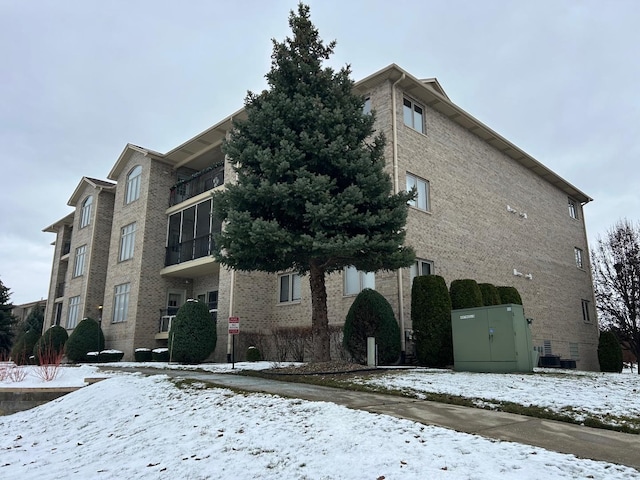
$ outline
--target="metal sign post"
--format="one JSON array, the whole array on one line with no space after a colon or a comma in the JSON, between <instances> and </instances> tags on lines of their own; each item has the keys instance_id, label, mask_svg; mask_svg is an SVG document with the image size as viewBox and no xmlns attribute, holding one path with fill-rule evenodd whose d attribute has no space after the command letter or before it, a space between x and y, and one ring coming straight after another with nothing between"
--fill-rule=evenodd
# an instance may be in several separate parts
<instances>
[{"instance_id":1,"label":"metal sign post","mask_svg":"<svg viewBox=\"0 0 640 480\"><path fill-rule=\"evenodd\" d=\"M239 317L229 317L228 324L228 334L232 336L232 369L236 368L235 367L235 336L239 334Z\"/></svg>"}]
</instances>

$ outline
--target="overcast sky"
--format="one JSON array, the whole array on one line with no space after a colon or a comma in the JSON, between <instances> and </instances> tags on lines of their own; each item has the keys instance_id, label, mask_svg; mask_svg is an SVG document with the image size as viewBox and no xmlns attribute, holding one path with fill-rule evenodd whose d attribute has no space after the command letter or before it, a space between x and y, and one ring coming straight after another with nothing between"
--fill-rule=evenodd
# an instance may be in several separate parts
<instances>
[{"instance_id":1,"label":"overcast sky","mask_svg":"<svg viewBox=\"0 0 640 480\"><path fill-rule=\"evenodd\" d=\"M0 191L0 280L11 289L14 305L47 298L55 235L41 230L71 212L67 202L83 175L104 179L128 141L164 153L242 107L246 92L265 89L273 38L280 40L290 34L287 17L296 0L181 0L108 0L0 0L0 157L2 168ZM620 218L639 219L640 100L637 92L640 85L640 1L508 0L369 0L310 0L311 16L323 39L338 42L331 66L350 64L356 81L394 62L418 78L437 77L452 101L595 199L584 208L590 245Z\"/></svg>"}]
</instances>

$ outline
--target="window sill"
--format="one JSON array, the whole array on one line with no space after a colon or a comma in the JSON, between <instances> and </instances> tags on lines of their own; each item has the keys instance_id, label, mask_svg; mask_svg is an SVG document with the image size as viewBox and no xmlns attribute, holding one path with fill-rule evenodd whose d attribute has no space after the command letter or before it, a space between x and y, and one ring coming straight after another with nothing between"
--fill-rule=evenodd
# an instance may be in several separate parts
<instances>
[{"instance_id":1,"label":"window sill","mask_svg":"<svg viewBox=\"0 0 640 480\"><path fill-rule=\"evenodd\" d=\"M293 301L283 302L279 302L275 305L278 306L286 306L297 305L301 304L301 300L295 300Z\"/></svg>"}]
</instances>

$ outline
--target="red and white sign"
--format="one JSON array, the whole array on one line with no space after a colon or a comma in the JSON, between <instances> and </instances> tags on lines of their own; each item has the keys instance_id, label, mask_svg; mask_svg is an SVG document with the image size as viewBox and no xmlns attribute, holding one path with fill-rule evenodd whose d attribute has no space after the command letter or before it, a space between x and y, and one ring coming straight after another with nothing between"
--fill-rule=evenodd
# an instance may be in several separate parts
<instances>
[{"instance_id":1,"label":"red and white sign","mask_svg":"<svg viewBox=\"0 0 640 480\"><path fill-rule=\"evenodd\" d=\"M228 334L232 335L236 335L239 334L239 317L229 317L228 324Z\"/></svg>"}]
</instances>

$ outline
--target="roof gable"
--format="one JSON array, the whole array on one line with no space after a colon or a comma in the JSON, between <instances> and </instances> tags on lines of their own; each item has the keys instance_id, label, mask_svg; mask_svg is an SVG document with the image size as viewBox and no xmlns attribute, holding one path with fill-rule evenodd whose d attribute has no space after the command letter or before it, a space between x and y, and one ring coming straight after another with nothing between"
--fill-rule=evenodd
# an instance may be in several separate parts
<instances>
[{"instance_id":1,"label":"roof gable","mask_svg":"<svg viewBox=\"0 0 640 480\"><path fill-rule=\"evenodd\" d=\"M104 190L111 191L115 191L116 184L111 182L96 179L88 177L82 177L82 178L72 195L67 203L70 206L75 207L80 199L83 193L84 189L88 186L94 189Z\"/></svg>"}]
</instances>

